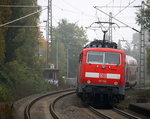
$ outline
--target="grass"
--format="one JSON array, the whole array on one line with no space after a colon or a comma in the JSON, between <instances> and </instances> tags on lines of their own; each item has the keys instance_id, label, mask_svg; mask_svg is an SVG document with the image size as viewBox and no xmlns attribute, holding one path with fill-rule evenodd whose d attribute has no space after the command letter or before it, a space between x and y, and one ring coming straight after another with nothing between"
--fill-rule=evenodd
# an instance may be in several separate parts
<instances>
[{"instance_id":1,"label":"grass","mask_svg":"<svg viewBox=\"0 0 150 119\"><path fill-rule=\"evenodd\" d=\"M127 109L128 108L130 104L141 103L146 103L150 102L150 89L149 88L147 89L131 89L127 91L126 90L126 95L125 100L121 101L117 106L123 109Z\"/></svg>"}]
</instances>

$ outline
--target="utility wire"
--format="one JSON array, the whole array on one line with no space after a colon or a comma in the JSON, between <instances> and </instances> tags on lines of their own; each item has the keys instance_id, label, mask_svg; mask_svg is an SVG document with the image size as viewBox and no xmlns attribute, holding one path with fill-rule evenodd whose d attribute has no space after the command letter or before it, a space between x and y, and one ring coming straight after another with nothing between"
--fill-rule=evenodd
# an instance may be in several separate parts
<instances>
[{"instance_id":1,"label":"utility wire","mask_svg":"<svg viewBox=\"0 0 150 119\"><path fill-rule=\"evenodd\" d=\"M62 8L54 4L52 5L54 6L62 11L70 12L75 14L79 14L79 12L77 12L70 10Z\"/></svg>"},{"instance_id":2,"label":"utility wire","mask_svg":"<svg viewBox=\"0 0 150 119\"><path fill-rule=\"evenodd\" d=\"M35 8L46 7L48 6L36 6L24 5L0 5L0 8L11 8L9 7L16 8Z\"/></svg>"},{"instance_id":3,"label":"utility wire","mask_svg":"<svg viewBox=\"0 0 150 119\"><path fill-rule=\"evenodd\" d=\"M134 0L126 6L115 15L113 16L116 16L126 9L127 8L133 3L137 0Z\"/></svg>"},{"instance_id":4,"label":"utility wire","mask_svg":"<svg viewBox=\"0 0 150 119\"><path fill-rule=\"evenodd\" d=\"M70 12L71 13L76 14L80 15L79 14L90 17L95 18L95 16L90 15L80 11L80 12L75 11L62 8L54 4L52 5L54 6L62 11ZM79 10L78 9L78 11L79 11Z\"/></svg>"},{"instance_id":5,"label":"utility wire","mask_svg":"<svg viewBox=\"0 0 150 119\"><path fill-rule=\"evenodd\" d=\"M59 21L55 20L57 19L53 17L55 16L52 16L53 20L58 24L59 24Z\"/></svg>"},{"instance_id":6,"label":"utility wire","mask_svg":"<svg viewBox=\"0 0 150 119\"><path fill-rule=\"evenodd\" d=\"M64 0L63 0L64 2L65 3L70 7L74 9L83 13L83 11L75 7L69 3Z\"/></svg>"},{"instance_id":7,"label":"utility wire","mask_svg":"<svg viewBox=\"0 0 150 119\"><path fill-rule=\"evenodd\" d=\"M122 8L123 7L123 8L127 6L97 6L97 7L102 8L108 7L111 8ZM128 8L131 8L136 7L136 6L128 6ZM137 6L137 7L138 7L139 6Z\"/></svg>"},{"instance_id":8,"label":"utility wire","mask_svg":"<svg viewBox=\"0 0 150 119\"><path fill-rule=\"evenodd\" d=\"M86 13L80 9L79 9L71 4L67 2L64 0L63 0L64 2L65 3L70 7L80 12L80 14L82 14L88 16L93 17L93 16L87 13Z\"/></svg>"},{"instance_id":9,"label":"utility wire","mask_svg":"<svg viewBox=\"0 0 150 119\"><path fill-rule=\"evenodd\" d=\"M101 23L99 17L98 20L99 23L97 24L99 24L102 31L107 31L109 30L106 30L106 27L103 27L105 26ZM105 30L103 30L104 28ZM96 22L95 21L95 23L96 23Z\"/></svg>"},{"instance_id":10,"label":"utility wire","mask_svg":"<svg viewBox=\"0 0 150 119\"><path fill-rule=\"evenodd\" d=\"M113 0L110 1L110 2L105 5L105 7L112 3L113 2L115 1Z\"/></svg>"},{"instance_id":11,"label":"utility wire","mask_svg":"<svg viewBox=\"0 0 150 119\"><path fill-rule=\"evenodd\" d=\"M12 27L21 28L44 28L46 26L21 26L15 25L12 25L8 26L3 26L5 27L14 28Z\"/></svg>"},{"instance_id":12,"label":"utility wire","mask_svg":"<svg viewBox=\"0 0 150 119\"><path fill-rule=\"evenodd\" d=\"M46 10L44 9L48 9L46 8L39 10L35 12L29 14L19 18L6 23L0 25L0 27L2 27L15 22L23 19L33 15L40 12Z\"/></svg>"},{"instance_id":13,"label":"utility wire","mask_svg":"<svg viewBox=\"0 0 150 119\"><path fill-rule=\"evenodd\" d=\"M98 10L104 14L108 16L113 18L114 19L127 27L128 27L135 31L140 33L140 31L130 26L119 20L112 16L111 16L103 11L97 8L97 6L94 6L94 8Z\"/></svg>"}]
</instances>

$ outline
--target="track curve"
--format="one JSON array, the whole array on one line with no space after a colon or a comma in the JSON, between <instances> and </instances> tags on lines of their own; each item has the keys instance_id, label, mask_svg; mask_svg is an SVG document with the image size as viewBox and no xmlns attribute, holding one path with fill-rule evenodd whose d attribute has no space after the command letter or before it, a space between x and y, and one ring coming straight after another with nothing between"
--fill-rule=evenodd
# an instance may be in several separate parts
<instances>
[{"instance_id":1,"label":"track curve","mask_svg":"<svg viewBox=\"0 0 150 119\"><path fill-rule=\"evenodd\" d=\"M72 92L68 93L57 98L56 98L50 106L50 110L51 114L52 115L54 119L60 119L59 115L55 112L55 105L58 100L62 100L60 99L62 98L69 95L74 94L76 92Z\"/></svg>"},{"instance_id":2,"label":"track curve","mask_svg":"<svg viewBox=\"0 0 150 119\"><path fill-rule=\"evenodd\" d=\"M90 106L89 107L89 108L92 112L105 119L142 119L139 117L135 116L123 111L116 108L110 109L96 109Z\"/></svg>"},{"instance_id":3,"label":"track curve","mask_svg":"<svg viewBox=\"0 0 150 119\"><path fill-rule=\"evenodd\" d=\"M40 109L44 109L43 108L41 104L43 103L43 105L49 106L47 104L52 102L49 100L53 99L53 100L59 96L60 94L64 94L71 91L73 91L76 89L67 89L69 90L57 91L50 93L45 94L34 99L26 106L24 113L25 119L34 119L34 118L38 119L39 118L40 119L39 115L41 114L38 115L38 113L36 116L36 112L37 114L39 110L39 112L40 114ZM50 101L48 103L44 103L44 101L47 101L45 100ZM38 110L37 113L36 110ZM37 108L38 107L40 108ZM32 116L33 115L35 116Z\"/></svg>"}]
</instances>

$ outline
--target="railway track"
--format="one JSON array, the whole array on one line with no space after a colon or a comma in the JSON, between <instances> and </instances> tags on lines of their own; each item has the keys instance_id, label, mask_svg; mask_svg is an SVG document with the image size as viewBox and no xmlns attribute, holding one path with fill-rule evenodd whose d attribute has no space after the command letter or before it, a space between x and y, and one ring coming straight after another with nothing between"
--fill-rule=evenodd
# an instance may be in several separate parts
<instances>
[{"instance_id":1,"label":"railway track","mask_svg":"<svg viewBox=\"0 0 150 119\"><path fill-rule=\"evenodd\" d=\"M141 118L128 113L123 111L116 108L110 109L104 110L106 109L96 109L90 106L89 105L89 109L101 118L104 119L141 119ZM66 96L70 95L75 93L76 92L73 92L66 94L59 97L54 100L50 107L50 111L54 119L61 119L61 116L60 118L55 110L55 105L57 102L58 101L65 97Z\"/></svg>"},{"instance_id":2,"label":"railway track","mask_svg":"<svg viewBox=\"0 0 150 119\"><path fill-rule=\"evenodd\" d=\"M69 100L71 102L72 99L76 99L74 101L77 99L74 93L75 93L74 89L72 89L70 90L60 91L46 94L41 96L37 97L30 102L26 107L24 114L25 115L25 119L39 119L43 118L56 119L65 119L70 118L71 115L71 113L70 112L65 110L65 113L63 110L61 114L60 111L61 110L64 108L68 108L66 105ZM90 106L87 107L89 108L79 105L83 108L78 108L78 106L74 105L77 110L79 110L80 113L77 114L75 110L74 116L75 114L77 118L75 118L71 117L71 118L76 119L82 117L80 118L84 118L82 119L89 117L83 116L86 115L92 115L92 114L96 116L98 118L93 118L95 119L99 118L104 119L142 119L140 118L135 116L120 110L116 108L110 109L96 109ZM68 114L68 112L70 116L64 114ZM87 113L88 114L83 114L83 113ZM70 94L70 98L68 98L69 96ZM46 107L42 106L45 105ZM63 108L61 108L62 105ZM72 112L72 107L71 110ZM68 104L70 105L72 104ZM46 103L47 102L49 103ZM61 103L61 106L60 105ZM67 107L64 107L65 106ZM80 114L80 117L79 116Z\"/></svg>"},{"instance_id":3,"label":"railway track","mask_svg":"<svg viewBox=\"0 0 150 119\"><path fill-rule=\"evenodd\" d=\"M54 103L51 103L50 108L51 115L52 115L54 119L60 119L59 115L56 113L55 109L55 105L57 102L59 100L64 97L75 93L76 92L70 92L72 93L68 93L57 98L52 102Z\"/></svg>"},{"instance_id":4,"label":"railway track","mask_svg":"<svg viewBox=\"0 0 150 119\"><path fill-rule=\"evenodd\" d=\"M89 105L89 110L90 110L94 113L100 117L104 119L141 119L141 118L130 114L116 108L110 109L96 109L90 106Z\"/></svg>"},{"instance_id":5,"label":"railway track","mask_svg":"<svg viewBox=\"0 0 150 119\"><path fill-rule=\"evenodd\" d=\"M74 89L70 89L68 90L58 91L51 93L45 94L34 99L26 106L24 113L25 119L34 119L34 118L38 119L39 118L39 119L42 117L39 117L39 115L41 116L42 114L37 115L39 114L37 114L36 114L35 110L37 109L40 109L43 107L38 108L36 107L41 106L41 104L39 104L44 102L44 100L49 100L51 99L52 101L52 98L55 98L53 99L55 101L51 102L48 103L50 103L49 105L49 109L50 109L49 113L51 113L52 117L53 118L58 119L58 115L57 117L56 113L54 118L54 108L52 111L51 108L55 106L54 105L56 101L55 102L56 98L58 100L57 96L58 98L59 96L59 98L64 95L68 94L68 92L70 92L74 91ZM40 110L39 111L39 113L40 113ZM53 97L51 96L55 96ZM51 103L51 107L50 105Z\"/></svg>"}]
</instances>

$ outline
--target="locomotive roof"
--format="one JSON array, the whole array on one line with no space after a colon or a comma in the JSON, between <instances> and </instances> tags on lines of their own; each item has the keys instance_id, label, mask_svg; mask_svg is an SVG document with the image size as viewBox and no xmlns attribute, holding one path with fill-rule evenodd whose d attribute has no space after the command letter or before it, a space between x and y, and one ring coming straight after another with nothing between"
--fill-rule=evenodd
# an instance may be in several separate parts
<instances>
[{"instance_id":1,"label":"locomotive roof","mask_svg":"<svg viewBox=\"0 0 150 119\"><path fill-rule=\"evenodd\" d=\"M123 51L118 49L108 48L86 48L82 50L85 51L96 51L109 52L113 52L126 53Z\"/></svg>"},{"instance_id":2,"label":"locomotive roof","mask_svg":"<svg viewBox=\"0 0 150 119\"><path fill-rule=\"evenodd\" d=\"M117 49L117 44L114 42L112 42L104 40L99 40L95 39L95 40L87 43L84 47L85 48L110 48Z\"/></svg>"}]
</instances>

